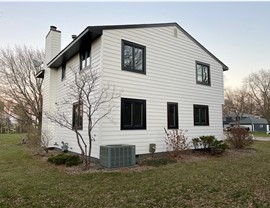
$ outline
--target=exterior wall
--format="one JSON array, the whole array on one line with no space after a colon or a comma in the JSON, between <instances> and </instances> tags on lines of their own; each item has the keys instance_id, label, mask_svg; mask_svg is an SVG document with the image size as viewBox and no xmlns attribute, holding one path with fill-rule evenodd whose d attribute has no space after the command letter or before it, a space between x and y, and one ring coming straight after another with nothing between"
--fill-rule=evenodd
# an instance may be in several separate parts
<instances>
[{"instance_id":1,"label":"exterior wall","mask_svg":"<svg viewBox=\"0 0 270 208\"><path fill-rule=\"evenodd\" d=\"M267 130L267 125L265 124L254 124L254 131L266 132Z\"/></svg>"},{"instance_id":2,"label":"exterior wall","mask_svg":"<svg viewBox=\"0 0 270 208\"><path fill-rule=\"evenodd\" d=\"M120 130L120 98L114 101L116 108L110 115L110 120L106 119L102 120L99 145L118 144L132 144L136 145L136 154L140 154L149 153L149 144L154 142L157 146L157 152L166 151L164 127L167 128L167 102L178 102L179 128L185 130L189 130L186 134L190 140L195 137L203 135L214 135L219 139L223 139L222 122L223 86L223 70L221 65L175 27L165 27L161 28L150 28L107 30L103 30L102 41L103 87L109 83L116 86L117 90L122 90L122 97L129 98L142 99L146 100L146 120L147 130ZM146 75L121 70L121 39L122 39L146 46ZM209 105L209 126L194 126L193 115L193 104ZM196 84L196 77L195 64L196 60L210 65L211 86L207 86ZM174 30L177 29L178 36L174 38Z\"/></svg>"},{"instance_id":3,"label":"exterior wall","mask_svg":"<svg viewBox=\"0 0 270 208\"><path fill-rule=\"evenodd\" d=\"M70 89L67 84L74 81L74 70L79 72L79 65L80 61L79 54L77 54L66 63L66 78L63 80L61 80L62 69L60 66L57 70L51 69L51 71L55 71L54 79L55 79L55 102L50 105L55 106L55 103L61 103L64 99L70 97ZM62 144L61 142L68 143L69 148L70 151L80 153L79 147L77 143L76 136L74 132L70 130L60 126L56 124L55 127L53 140L50 142L50 146L54 147L61 148ZM101 64L100 54L101 50L101 39L98 39L92 43L91 50L91 67L84 70L90 70L90 68L96 70L100 70ZM87 122L87 118L84 114L83 121L83 130L81 130L82 136L84 137L88 148ZM66 113L67 117L68 115L71 123L72 120L72 111L73 105L63 105L63 108L61 108L61 111ZM92 151L92 156L97 158L98 152L99 147L97 142L93 142ZM99 126L96 126L94 130L95 140L99 142ZM74 99L74 103L79 101Z\"/></svg>"}]
</instances>

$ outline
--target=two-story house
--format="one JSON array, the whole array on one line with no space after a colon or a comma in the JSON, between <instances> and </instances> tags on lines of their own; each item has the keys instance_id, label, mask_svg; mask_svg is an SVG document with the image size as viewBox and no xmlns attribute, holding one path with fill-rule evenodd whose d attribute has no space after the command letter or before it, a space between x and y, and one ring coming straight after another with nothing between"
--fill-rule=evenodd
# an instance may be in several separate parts
<instances>
[{"instance_id":1,"label":"two-story house","mask_svg":"<svg viewBox=\"0 0 270 208\"><path fill-rule=\"evenodd\" d=\"M56 27L52 26L46 38L46 67L44 75L44 95L43 112L49 111L54 108L55 104L69 94L64 82L72 81L72 74L69 70L70 66L79 70L100 70L102 74L102 84L110 83L123 91L120 98L113 101L116 108L111 114L109 119L102 119L95 129L96 140L93 142L92 157L99 158L99 149L100 145L123 144L129 144L136 145L136 154L144 154L149 153L149 143L156 143L156 152L166 152L164 127L168 129L180 129L187 130L186 134L190 140L195 137L206 135L213 135L219 139L223 139L222 114L222 105L224 100L223 91L223 72L229 68L176 23L163 23L161 24L115 25L105 26L89 26L82 33L75 37L70 44L61 51L61 33ZM69 130L47 121L45 114L43 120L43 130L49 130L52 137L49 145L59 144L63 141L68 143L71 151L80 152L76 141L75 134ZM81 133L87 136L87 119L83 117ZM74 105L65 111L70 113L71 121Z\"/></svg>"}]
</instances>

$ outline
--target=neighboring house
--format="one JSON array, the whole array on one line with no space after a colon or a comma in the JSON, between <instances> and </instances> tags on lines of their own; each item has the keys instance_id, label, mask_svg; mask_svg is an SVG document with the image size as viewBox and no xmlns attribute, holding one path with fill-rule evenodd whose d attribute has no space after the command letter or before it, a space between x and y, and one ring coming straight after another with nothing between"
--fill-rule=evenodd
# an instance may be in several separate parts
<instances>
[{"instance_id":1,"label":"neighboring house","mask_svg":"<svg viewBox=\"0 0 270 208\"><path fill-rule=\"evenodd\" d=\"M249 131L259 131L264 132L269 131L269 125L266 119L259 116L255 116L250 114L245 113L239 118L236 117L235 113L230 113L230 114L224 117L223 120L223 126L224 128L228 126L234 126L236 123L237 119L240 119L240 125L246 127L247 127L251 130Z\"/></svg>"},{"instance_id":2,"label":"neighboring house","mask_svg":"<svg viewBox=\"0 0 270 208\"><path fill-rule=\"evenodd\" d=\"M123 144L136 145L136 154L144 154L149 153L149 143L156 143L156 152L166 152L164 127L170 129L178 129L189 130L186 134L189 139L203 135L214 135L219 139L223 139L222 118L222 105L224 101L223 88L223 72L229 68L217 58L176 23L157 24L120 25L110 26L89 26L61 51L61 33L56 27L52 26L46 38L46 63L48 67L40 73L38 77L44 77L43 112L49 111L55 108L55 104L65 98L68 94L65 84L73 79L70 67L77 68L77 70L102 70L101 82L104 86L108 83L123 91L120 98L113 103L117 108L111 113L110 120L105 118L94 129L95 139L92 150L92 157L99 158L100 145ZM61 145L62 141L67 142L72 151L80 152L73 132L50 122L43 116L42 129L50 131L51 138L50 146ZM82 135L87 136L87 117L79 119L82 124ZM76 107L76 100L73 106L65 110L70 114L70 119L81 115L72 116Z\"/></svg>"}]
</instances>

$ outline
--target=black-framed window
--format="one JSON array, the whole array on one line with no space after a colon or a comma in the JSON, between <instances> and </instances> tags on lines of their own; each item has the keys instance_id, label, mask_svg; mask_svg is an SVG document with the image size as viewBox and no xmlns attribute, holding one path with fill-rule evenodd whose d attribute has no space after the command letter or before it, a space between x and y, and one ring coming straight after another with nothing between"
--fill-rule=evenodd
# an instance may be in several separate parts
<instances>
[{"instance_id":1,"label":"black-framed window","mask_svg":"<svg viewBox=\"0 0 270 208\"><path fill-rule=\"evenodd\" d=\"M124 40L122 40L122 70L125 70L139 73L146 74L146 48L145 46L134 43Z\"/></svg>"},{"instance_id":2,"label":"black-framed window","mask_svg":"<svg viewBox=\"0 0 270 208\"><path fill-rule=\"evenodd\" d=\"M203 126L209 126L209 109L207 105L195 105L193 106L194 110L193 109L194 117L194 125Z\"/></svg>"},{"instance_id":3,"label":"black-framed window","mask_svg":"<svg viewBox=\"0 0 270 208\"><path fill-rule=\"evenodd\" d=\"M78 102L73 104L73 109L72 113L73 111L72 120L72 125L73 129L82 130L83 128L83 104L82 102Z\"/></svg>"},{"instance_id":4,"label":"black-framed window","mask_svg":"<svg viewBox=\"0 0 270 208\"><path fill-rule=\"evenodd\" d=\"M197 84L209 85L209 86L211 85L210 74L210 65L208 64L196 61L196 80Z\"/></svg>"},{"instance_id":5,"label":"black-framed window","mask_svg":"<svg viewBox=\"0 0 270 208\"><path fill-rule=\"evenodd\" d=\"M80 70L81 70L91 65L91 48L86 48L88 49L81 50L80 53Z\"/></svg>"},{"instance_id":6,"label":"black-framed window","mask_svg":"<svg viewBox=\"0 0 270 208\"><path fill-rule=\"evenodd\" d=\"M66 76L66 63L64 63L66 62L62 63L62 67L61 76L61 80L64 80Z\"/></svg>"},{"instance_id":7,"label":"black-framed window","mask_svg":"<svg viewBox=\"0 0 270 208\"><path fill-rule=\"evenodd\" d=\"M127 98L121 98L121 130L138 129L146 129L146 100L133 99Z\"/></svg>"},{"instance_id":8,"label":"black-framed window","mask_svg":"<svg viewBox=\"0 0 270 208\"><path fill-rule=\"evenodd\" d=\"M168 102L167 105L167 119L168 129L177 129L179 128L178 123L178 103L176 103Z\"/></svg>"}]
</instances>

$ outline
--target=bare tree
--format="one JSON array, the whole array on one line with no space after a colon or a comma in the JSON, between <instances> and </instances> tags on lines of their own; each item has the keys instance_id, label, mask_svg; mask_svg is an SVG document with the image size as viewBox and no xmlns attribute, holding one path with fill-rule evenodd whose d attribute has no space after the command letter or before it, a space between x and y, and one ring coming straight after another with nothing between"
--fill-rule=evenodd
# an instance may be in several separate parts
<instances>
[{"instance_id":1,"label":"bare tree","mask_svg":"<svg viewBox=\"0 0 270 208\"><path fill-rule=\"evenodd\" d=\"M260 71L252 73L244 80L245 86L250 92L250 97L256 104L257 109L260 114L261 115L266 118L269 123L270 121L270 70L266 70L262 69Z\"/></svg>"},{"instance_id":2,"label":"bare tree","mask_svg":"<svg viewBox=\"0 0 270 208\"><path fill-rule=\"evenodd\" d=\"M240 89L237 88L233 90L231 89L226 89L225 92L225 101L224 108L226 112L231 112L235 114L236 120L236 124L239 128L240 122L240 121L244 113L246 113L247 109L249 105L249 99L250 99L248 91L244 88L240 88Z\"/></svg>"},{"instance_id":3,"label":"bare tree","mask_svg":"<svg viewBox=\"0 0 270 208\"><path fill-rule=\"evenodd\" d=\"M94 128L100 120L108 116L114 108L113 102L112 101L120 97L120 93L116 92L114 87L109 85L105 87L102 87L100 81L100 74L97 70L91 69L80 73L76 70L72 69L72 71L75 79L71 82L67 82L66 86L70 94L61 101L57 102L56 106L56 110L52 112L44 112L46 116L50 121L68 129L75 132L78 145L80 149L82 158L85 163L86 169L88 169L90 164L90 159L92 147L92 143L95 139L93 133ZM88 138L84 138L81 131L82 125L82 118L84 114L87 118L87 132ZM66 109L72 108L73 114L72 116L66 112Z\"/></svg>"},{"instance_id":4,"label":"bare tree","mask_svg":"<svg viewBox=\"0 0 270 208\"><path fill-rule=\"evenodd\" d=\"M35 74L40 70L33 65L33 59L44 60L44 55L43 51L42 51L25 46L21 47L16 45L14 48L0 48L0 98L3 102L8 104L7 107L6 112L10 115L19 120L26 117L20 117L15 110L19 108L28 119L31 119L29 126L33 126L37 129L39 133L41 132L42 114L42 79L36 78Z\"/></svg>"}]
</instances>

